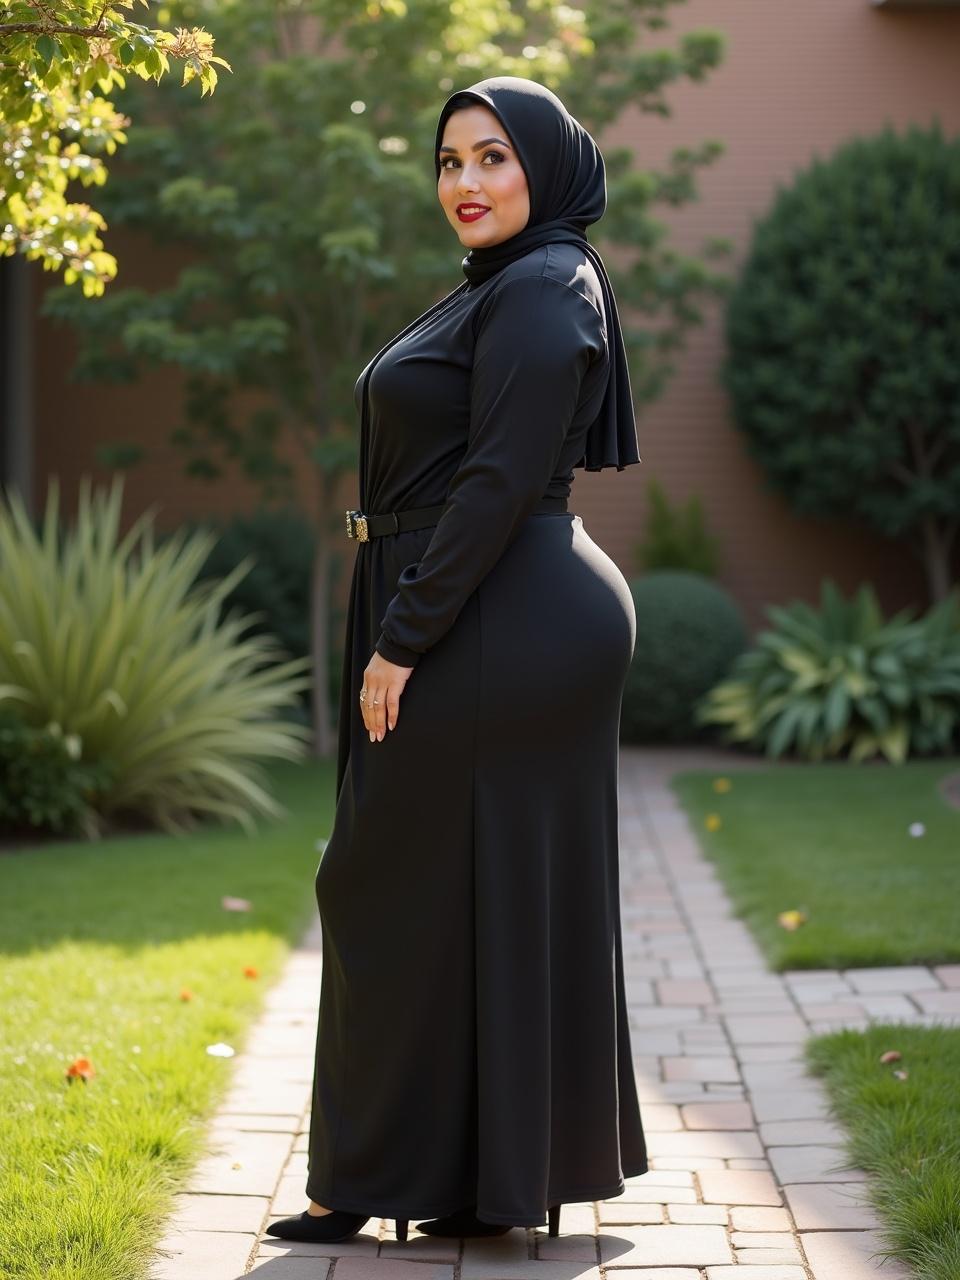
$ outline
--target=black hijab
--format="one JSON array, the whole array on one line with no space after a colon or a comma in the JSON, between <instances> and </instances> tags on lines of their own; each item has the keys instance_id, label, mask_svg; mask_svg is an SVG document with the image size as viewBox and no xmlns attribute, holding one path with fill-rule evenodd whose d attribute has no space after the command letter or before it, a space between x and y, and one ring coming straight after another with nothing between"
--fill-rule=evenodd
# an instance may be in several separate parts
<instances>
[{"instance_id":1,"label":"black hijab","mask_svg":"<svg viewBox=\"0 0 960 1280\"><path fill-rule=\"evenodd\" d=\"M441 110L435 138L435 164L438 182L441 172L439 151L447 118L455 109L477 103L491 109L507 130L526 176L530 200L530 215L522 230L498 244L471 249L461 263L469 284L482 282L528 252L549 243L564 242L578 244L596 269L604 296L611 363L609 383L597 417L587 432L584 457L575 465L595 472L614 465L619 470L640 460L628 364L615 296L600 254L585 237L585 228L603 217L607 199L604 162L597 143L550 89L532 80L508 75L487 78L449 96Z\"/></svg>"}]
</instances>

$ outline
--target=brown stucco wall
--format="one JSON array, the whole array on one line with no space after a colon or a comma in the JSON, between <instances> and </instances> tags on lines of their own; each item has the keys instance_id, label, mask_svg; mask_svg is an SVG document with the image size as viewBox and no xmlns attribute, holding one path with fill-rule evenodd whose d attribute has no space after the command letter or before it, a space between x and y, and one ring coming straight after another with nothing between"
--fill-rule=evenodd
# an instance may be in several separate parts
<instances>
[{"instance_id":1,"label":"brown stucco wall","mask_svg":"<svg viewBox=\"0 0 960 1280\"><path fill-rule=\"evenodd\" d=\"M741 261L755 218L764 213L779 183L786 183L816 155L825 156L851 135L876 133L888 121L898 128L938 116L948 135L960 128L957 58L960 53L960 9L897 11L873 8L866 0L776 0L690 0L670 12L674 33L710 26L726 33L728 46L725 64L702 84L679 84L669 91L674 116L668 120L632 112L600 141L630 144L641 164L661 165L674 148L716 138L725 143L726 155L699 175L700 202L658 215L671 225L677 246L693 251L709 236L728 236L738 248L727 269ZM715 305L706 324L691 336L666 395L643 411L638 426L643 464L614 477L607 473L578 480L578 500L586 523L623 568L643 521L647 476L656 476L676 500L693 493L701 495L710 528L720 536L724 560L721 578L745 608L752 626L763 622L762 604L798 596L815 601L821 577L829 572L848 590L864 579L875 582L888 609L926 600L922 566L907 550L845 523L797 518L767 486L764 472L747 456L744 440L732 423L727 399L715 375L723 354L721 313Z\"/></svg>"},{"instance_id":2,"label":"brown stucco wall","mask_svg":"<svg viewBox=\"0 0 960 1280\"><path fill-rule=\"evenodd\" d=\"M865 0L723 0L692 0L670 12L674 33L709 25L725 32L729 46L725 65L702 85L680 85L671 90L672 120L630 112L600 142L629 143L642 164L661 164L673 148L715 137L726 143L726 154L701 176L698 203L658 215L671 224L677 246L693 250L709 236L729 236L738 247L732 270L747 244L753 219L764 212L778 184L853 134L939 117L948 134L960 128L956 70L960 39L960 10L877 10ZM721 312L715 303L677 361L677 373L664 397L643 411L638 424L643 464L620 473L577 474L572 503L591 533L628 575L637 571L632 547L645 525L647 479L656 475L675 500L699 493L724 554L721 581L733 591L754 627L763 622L762 605L799 596L815 600L821 577L828 572L849 589L865 578L875 582L888 609L925 601L920 564L905 550L843 523L799 519L771 492L734 426L715 372L723 356ZM153 373L137 386L114 388L68 384L72 337L38 318L36 374L37 503L42 502L47 473L58 472L69 502L82 471L104 478L92 463L98 442L132 434L151 449L151 462L129 475L124 506L128 521L150 503L161 503L160 525L168 528L182 518L247 509L257 501L255 489L237 475L211 486L183 475L179 456L166 439L177 418L179 378L171 372ZM166 280L175 258L119 231L109 245L122 261L118 282L154 287ZM299 466L299 498L310 512L317 501L308 469ZM451 288L458 278L459 246L451 246ZM347 484L338 507L356 501L352 486ZM45 276L34 289L37 298L52 281ZM438 214L438 238L446 234Z\"/></svg>"}]
</instances>

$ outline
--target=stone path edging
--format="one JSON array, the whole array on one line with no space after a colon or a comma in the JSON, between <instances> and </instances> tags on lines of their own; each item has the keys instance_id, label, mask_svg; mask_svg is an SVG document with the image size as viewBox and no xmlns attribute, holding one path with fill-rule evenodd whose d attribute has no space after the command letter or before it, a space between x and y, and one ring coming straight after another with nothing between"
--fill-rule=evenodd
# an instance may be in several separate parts
<instances>
[{"instance_id":1,"label":"stone path edging","mask_svg":"<svg viewBox=\"0 0 960 1280\"><path fill-rule=\"evenodd\" d=\"M878 1020L960 1023L960 966L770 973L745 926L733 917L725 894L668 782L682 768L714 768L725 775L755 762L730 753L692 748L650 749L621 748L620 802L621 880L625 970L636 1070L652 1168L644 1176L629 1179L625 1195L598 1204L564 1205L557 1240L534 1228L491 1240L443 1241L411 1232L407 1243L395 1241L389 1220L370 1221L359 1237L339 1245L286 1244L260 1234L271 1218L299 1212L305 1206L306 1144L321 965L319 921L314 924L266 999L264 1013L231 1066L232 1086L210 1129L211 1150L193 1172L160 1244L152 1280L231 1280L254 1271L265 1280L604 1280L679 1280L910 1280L903 1266L881 1261L879 1224L865 1201L865 1174L844 1164L842 1135L829 1119L822 1087L804 1072L800 1049L809 1034Z\"/></svg>"}]
</instances>

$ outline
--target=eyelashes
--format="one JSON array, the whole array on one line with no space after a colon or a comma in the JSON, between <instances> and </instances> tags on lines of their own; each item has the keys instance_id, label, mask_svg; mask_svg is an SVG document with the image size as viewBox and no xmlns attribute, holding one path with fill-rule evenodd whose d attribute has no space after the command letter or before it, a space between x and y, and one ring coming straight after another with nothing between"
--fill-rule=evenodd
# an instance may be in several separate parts
<instances>
[{"instance_id":1,"label":"eyelashes","mask_svg":"<svg viewBox=\"0 0 960 1280\"><path fill-rule=\"evenodd\" d=\"M490 157L495 157L498 163L503 163L505 158L502 152L488 151L483 155L483 161ZM440 160L440 167L441 171L447 170L447 160L454 160L457 158L448 156Z\"/></svg>"}]
</instances>

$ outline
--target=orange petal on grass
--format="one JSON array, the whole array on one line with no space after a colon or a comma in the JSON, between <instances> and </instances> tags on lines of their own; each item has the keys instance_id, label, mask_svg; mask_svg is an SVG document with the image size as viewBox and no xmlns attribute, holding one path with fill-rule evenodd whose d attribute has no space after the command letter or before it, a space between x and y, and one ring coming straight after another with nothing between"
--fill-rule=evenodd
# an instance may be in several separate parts
<instances>
[{"instance_id":1,"label":"orange petal on grass","mask_svg":"<svg viewBox=\"0 0 960 1280\"><path fill-rule=\"evenodd\" d=\"M879 1061L883 1064L888 1064L900 1061L902 1056L900 1052L896 1050L889 1050L881 1055Z\"/></svg>"},{"instance_id":2,"label":"orange petal on grass","mask_svg":"<svg viewBox=\"0 0 960 1280\"><path fill-rule=\"evenodd\" d=\"M706 816L704 824L708 830L714 831L720 828L721 824L721 819L719 815L715 813L711 813Z\"/></svg>"},{"instance_id":3,"label":"orange petal on grass","mask_svg":"<svg viewBox=\"0 0 960 1280\"><path fill-rule=\"evenodd\" d=\"M244 967L243 974L246 978L254 979L259 977L259 971L255 966L249 965Z\"/></svg>"},{"instance_id":4,"label":"orange petal on grass","mask_svg":"<svg viewBox=\"0 0 960 1280\"><path fill-rule=\"evenodd\" d=\"M807 921L807 917L805 913L799 910L790 910L780 913L777 918L778 924L787 931L795 931L801 927Z\"/></svg>"},{"instance_id":5,"label":"orange petal on grass","mask_svg":"<svg viewBox=\"0 0 960 1280\"><path fill-rule=\"evenodd\" d=\"M718 777L713 780L712 784L714 792L721 793L727 792L732 788L732 783L730 779L726 777Z\"/></svg>"},{"instance_id":6,"label":"orange petal on grass","mask_svg":"<svg viewBox=\"0 0 960 1280\"><path fill-rule=\"evenodd\" d=\"M193 993L189 988L184 987L180 990L179 999L184 1002L192 1001L193 997Z\"/></svg>"},{"instance_id":7,"label":"orange petal on grass","mask_svg":"<svg viewBox=\"0 0 960 1280\"><path fill-rule=\"evenodd\" d=\"M71 1063L66 1072L66 1077L71 1084L74 1079L79 1078L86 1081L91 1078L95 1073L92 1063L87 1057L78 1057Z\"/></svg>"}]
</instances>

